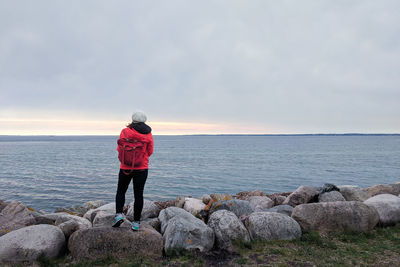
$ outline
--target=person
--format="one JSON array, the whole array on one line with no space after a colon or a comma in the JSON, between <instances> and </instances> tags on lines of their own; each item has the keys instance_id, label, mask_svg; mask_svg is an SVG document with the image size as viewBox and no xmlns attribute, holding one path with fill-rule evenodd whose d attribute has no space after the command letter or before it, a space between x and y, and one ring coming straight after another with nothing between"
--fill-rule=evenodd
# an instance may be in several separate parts
<instances>
[{"instance_id":1,"label":"person","mask_svg":"<svg viewBox=\"0 0 400 267\"><path fill-rule=\"evenodd\" d=\"M131 180L133 181L134 203L134 219L131 225L132 230L136 231L139 230L141 214L143 207L143 193L148 174L149 157L153 154L153 150L154 144L151 127L146 124L147 117L142 111L135 111L132 116L132 122L125 128L121 132L118 144L119 144L120 140L132 140L136 142L139 141L142 146L143 159L138 164L126 165L121 159L116 198L116 213L112 227L119 227L124 220L123 209L125 202L125 195ZM118 145L117 149L120 157L122 148Z\"/></svg>"}]
</instances>

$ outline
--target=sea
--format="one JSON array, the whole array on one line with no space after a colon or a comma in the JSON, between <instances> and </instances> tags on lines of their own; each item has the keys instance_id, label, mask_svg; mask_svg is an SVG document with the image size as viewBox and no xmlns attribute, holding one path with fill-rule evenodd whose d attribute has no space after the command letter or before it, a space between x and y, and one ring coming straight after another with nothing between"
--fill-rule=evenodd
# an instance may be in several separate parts
<instances>
[{"instance_id":1,"label":"sea","mask_svg":"<svg viewBox=\"0 0 400 267\"><path fill-rule=\"evenodd\" d=\"M153 154L150 159L149 175L145 187L144 198L159 201L174 199L179 195L200 197L204 194L219 193L234 194L243 191L261 190L265 193L285 192L292 191L301 185L318 186L328 183L339 185L355 185L366 187L373 185L400 182L400 135L349 135L203 135L173 136L154 136L155 145ZM7 201L19 201L30 207L50 213L59 207L70 207L94 200L114 201L117 185L119 166L117 151L117 136L0 136L0 199ZM131 185L126 196L127 202L133 200L133 191Z\"/></svg>"}]
</instances>

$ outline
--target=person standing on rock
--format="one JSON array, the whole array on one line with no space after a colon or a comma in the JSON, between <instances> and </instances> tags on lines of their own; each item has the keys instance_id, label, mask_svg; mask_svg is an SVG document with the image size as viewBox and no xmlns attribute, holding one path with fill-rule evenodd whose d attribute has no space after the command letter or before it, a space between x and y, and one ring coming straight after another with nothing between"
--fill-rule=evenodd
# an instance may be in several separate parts
<instances>
[{"instance_id":1,"label":"person standing on rock","mask_svg":"<svg viewBox=\"0 0 400 267\"><path fill-rule=\"evenodd\" d=\"M134 220L131 227L133 231L139 230L141 214L143 207L143 193L145 184L148 174L148 170L149 158L152 154L154 145L152 133L151 134L152 129L145 123L147 119L146 115L140 111L135 111L132 116L132 122L125 128L121 132L117 147L119 160L120 160L120 167L116 198L116 213L112 227L119 227L124 220L123 214L123 209L125 202L125 195L131 180L133 181L134 201Z\"/></svg>"}]
</instances>

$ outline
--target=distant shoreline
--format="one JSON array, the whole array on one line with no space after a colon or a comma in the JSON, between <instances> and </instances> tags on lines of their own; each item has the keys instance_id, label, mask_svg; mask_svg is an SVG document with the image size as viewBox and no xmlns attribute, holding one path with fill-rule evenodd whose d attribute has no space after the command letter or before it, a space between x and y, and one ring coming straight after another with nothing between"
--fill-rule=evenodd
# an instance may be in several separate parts
<instances>
[{"instance_id":1,"label":"distant shoreline","mask_svg":"<svg viewBox=\"0 0 400 267\"><path fill-rule=\"evenodd\" d=\"M344 133L340 134L336 133L318 133L314 134L310 133L304 134L193 134L171 135L160 135L154 134L154 136L400 136L400 133ZM119 135L0 135L0 138L48 138L69 137L116 137Z\"/></svg>"}]
</instances>

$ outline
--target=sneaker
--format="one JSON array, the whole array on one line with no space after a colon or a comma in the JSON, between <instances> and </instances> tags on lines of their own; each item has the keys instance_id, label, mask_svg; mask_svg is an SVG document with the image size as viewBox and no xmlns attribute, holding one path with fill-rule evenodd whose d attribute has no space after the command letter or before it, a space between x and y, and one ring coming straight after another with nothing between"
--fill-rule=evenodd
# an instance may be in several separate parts
<instances>
[{"instance_id":1,"label":"sneaker","mask_svg":"<svg viewBox=\"0 0 400 267\"><path fill-rule=\"evenodd\" d=\"M124 220L124 219L123 215L119 213L120 214L116 214L114 218L114 224L113 222L112 227L119 227Z\"/></svg>"},{"instance_id":2,"label":"sneaker","mask_svg":"<svg viewBox=\"0 0 400 267\"><path fill-rule=\"evenodd\" d=\"M140 223L135 221L131 223L131 229L134 231L138 231L140 226Z\"/></svg>"}]
</instances>

